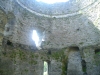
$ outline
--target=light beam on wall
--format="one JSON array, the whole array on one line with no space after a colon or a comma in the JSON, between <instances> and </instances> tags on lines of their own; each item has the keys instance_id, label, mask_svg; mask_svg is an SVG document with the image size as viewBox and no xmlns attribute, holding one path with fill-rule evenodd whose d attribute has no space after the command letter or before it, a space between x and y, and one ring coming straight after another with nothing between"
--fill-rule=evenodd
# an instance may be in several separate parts
<instances>
[{"instance_id":1,"label":"light beam on wall","mask_svg":"<svg viewBox=\"0 0 100 75\"><path fill-rule=\"evenodd\" d=\"M68 2L70 0L37 0L35 1L47 3L48 4L52 4L62 2Z\"/></svg>"},{"instance_id":2,"label":"light beam on wall","mask_svg":"<svg viewBox=\"0 0 100 75\"><path fill-rule=\"evenodd\" d=\"M33 30L32 38L36 45L37 46L39 46L39 37L36 31L37 30Z\"/></svg>"}]
</instances>

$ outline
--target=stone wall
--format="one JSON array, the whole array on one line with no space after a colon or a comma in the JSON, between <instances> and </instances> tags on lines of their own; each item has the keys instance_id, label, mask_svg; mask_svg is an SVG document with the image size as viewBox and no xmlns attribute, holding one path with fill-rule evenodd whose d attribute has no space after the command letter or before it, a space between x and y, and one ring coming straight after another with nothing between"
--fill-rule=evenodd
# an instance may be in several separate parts
<instances>
[{"instance_id":1,"label":"stone wall","mask_svg":"<svg viewBox=\"0 0 100 75\"><path fill-rule=\"evenodd\" d=\"M99 57L99 53L96 53L96 48L88 47L80 49L77 47L64 48L60 50L52 50L54 49L46 50L34 51L33 49L33 51L29 49L30 50L26 50L20 47L21 46L16 46L16 47L12 44L13 45L8 45L4 46L7 48L1 47L0 48L0 74L5 75L10 75L8 74L13 75L43 75L44 63L44 61L47 61L48 65L48 74L51 75L57 75L55 74L60 75L99 75L100 73L99 68L100 70L100 63L99 65L100 60L98 59ZM85 62L84 64L84 62L82 63L83 59Z\"/></svg>"},{"instance_id":2,"label":"stone wall","mask_svg":"<svg viewBox=\"0 0 100 75\"><path fill-rule=\"evenodd\" d=\"M30 11L26 8L22 7L17 1L19 0L8 0L10 1L4 0L6 1L1 1L0 5L2 6L8 15L9 15L9 12L13 14L14 16L13 20L13 26L11 30L9 32L13 31L12 36L9 36L9 40L13 41L14 42L23 44L28 45L33 45L32 38L32 30L37 30L37 31L41 38L43 35L40 34L43 32L45 32L45 41L46 42L42 43L43 48L47 49L52 48L62 48L70 46L77 46L81 47L85 46L98 45L100 41L99 24L99 16L100 4L99 0L96 1L92 0L88 3L84 4L84 2L80 1L77 3L73 1L72 0L72 4L76 4L76 8L77 8L77 4L81 5L80 6L80 8L78 8L78 12L77 13L73 15L74 12L72 11L71 13L71 10L75 10L71 8L70 9L70 15L69 17L67 13L66 15L68 16L61 16L60 18L54 17L48 17L37 15L34 13ZM27 6L27 2L25 2L23 1L25 0L21 0L22 4L24 2L24 4L26 3ZM43 13L45 10L45 8L43 8ZM10 27L12 24L10 23L9 24ZM54 11L52 10L52 15L53 13ZM49 16L52 16L50 14L49 12ZM36 13L38 12L34 10ZM35 9L34 5L33 8ZM64 6L65 8L67 7L65 6ZM60 11L59 14L61 14ZM29 2L31 3L30 0ZM11 10L10 8L11 6ZM50 8L52 9L52 7ZM37 4L38 6L38 3ZM8 6L5 6L6 5ZM83 9L80 9L81 8Z\"/></svg>"},{"instance_id":3,"label":"stone wall","mask_svg":"<svg viewBox=\"0 0 100 75\"><path fill-rule=\"evenodd\" d=\"M1 53L2 55L0 57L0 74L3 75L10 75L8 74L13 75L42 75L43 73L43 61L41 60L40 59L39 53L35 52L37 53L31 52L33 51L28 51L22 50L19 48L15 48L7 47L7 45L5 51L4 48L1 52L3 53Z\"/></svg>"},{"instance_id":4,"label":"stone wall","mask_svg":"<svg viewBox=\"0 0 100 75\"><path fill-rule=\"evenodd\" d=\"M82 66L82 62L81 64L82 61L80 53L78 48L71 48L69 53L68 60L68 66L67 71L68 69L67 74L68 75L83 75Z\"/></svg>"},{"instance_id":5,"label":"stone wall","mask_svg":"<svg viewBox=\"0 0 100 75\"><path fill-rule=\"evenodd\" d=\"M73 15L74 10L72 8L69 13L62 17L63 13L61 12L64 12L58 10L62 15L57 17L55 14L55 10L50 11L55 15L55 16L50 15L50 13L46 12L49 16L43 16L37 15L37 13L30 12L30 11L24 8L19 4L16 2L19 0L1 0L0 3L0 75L43 75L44 61L47 61L48 65L48 70L49 75L100 75L100 61L99 57L100 53L98 51L100 48L100 4L99 0L96 1L88 6L86 5L86 9L84 2L81 4L84 4L79 6L83 8L81 10L80 8L76 14L76 10L75 8L75 13ZM32 30L37 30L37 31L40 36L40 38L43 36L42 33L45 32L45 40L46 41L42 42L41 48L43 49L39 50L37 49L31 37L32 35ZM43 10L43 14L45 14L44 10ZM73 10L73 12L71 12L71 10ZM61 14L60 13L56 13L59 14ZM25 0L20 0L23 1ZM95 0L90 0L93 1Z\"/></svg>"}]
</instances>

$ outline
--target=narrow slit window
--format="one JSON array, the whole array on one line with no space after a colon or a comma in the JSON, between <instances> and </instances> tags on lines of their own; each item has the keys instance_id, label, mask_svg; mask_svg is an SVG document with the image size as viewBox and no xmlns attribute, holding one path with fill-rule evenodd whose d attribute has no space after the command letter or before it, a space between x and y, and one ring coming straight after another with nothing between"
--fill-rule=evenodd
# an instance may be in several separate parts
<instances>
[{"instance_id":1,"label":"narrow slit window","mask_svg":"<svg viewBox=\"0 0 100 75\"><path fill-rule=\"evenodd\" d=\"M48 75L48 62L46 61L44 61L44 68L43 75Z\"/></svg>"},{"instance_id":2,"label":"narrow slit window","mask_svg":"<svg viewBox=\"0 0 100 75\"><path fill-rule=\"evenodd\" d=\"M87 71L86 64L85 60L82 60L82 69L85 75L86 74L88 73L85 71Z\"/></svg>"}]
</instances>

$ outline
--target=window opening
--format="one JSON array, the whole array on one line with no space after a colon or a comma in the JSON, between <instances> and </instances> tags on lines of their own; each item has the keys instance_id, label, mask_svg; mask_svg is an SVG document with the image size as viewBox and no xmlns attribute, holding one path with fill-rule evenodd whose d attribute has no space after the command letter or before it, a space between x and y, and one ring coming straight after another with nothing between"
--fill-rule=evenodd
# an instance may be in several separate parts
<instances>
[{"instance_id":1,"label":"window opening","mask_svg":"<svg viewBox=\"0 0 100 75\"><path fill-rule=\"evenodd\" d=\"M87 74L86 69L86 64L85 60L82 60L82 72L83 70L84 74Z\"/></svg>"},{"instance_id":2,"label":"window opening","mask_svg":"<svg viewBox=\"0 0 100 75\"><path fill-rule=\"evenodd\" d=\"M48 75L48 62L46 61L44 61L44 68L43 75Z\"/></svg>"},{"instance_id":3,"label":"window opening","mask_svg":"<svg viewBox=\"0 0 100 75\"><path fill-rule=\"evenodd\" d=\"M32 38L36 45L37 46L39 46L39 37L36 30L33 30Z\"/></svg>"}]
</instances>

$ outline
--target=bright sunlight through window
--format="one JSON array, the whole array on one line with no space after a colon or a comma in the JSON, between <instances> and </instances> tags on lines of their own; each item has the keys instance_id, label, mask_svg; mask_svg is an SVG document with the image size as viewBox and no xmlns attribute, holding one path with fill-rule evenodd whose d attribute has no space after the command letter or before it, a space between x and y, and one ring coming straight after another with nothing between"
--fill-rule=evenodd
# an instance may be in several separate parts
<instances>
[{"instance_id":1,"label":"bright sunlight through window","mask_svg":"<svg viewBox=\"0 0 100 75\"><path fill-rule=\"evenodd\" d=\"M36 30L33 30L32 38L34 41L37 47L39 44L39 38L37 33Z\"/></svg>"},{"instance_id":2,"label":"bright sunlight through window","mask_svg":"<svg viewBox=\"0 0 100 75\"><path fill-rule=\"evenodd\" d=\"M43 75L48 75L48 62L44 61L44 70Z\"/></svg>"},{"instance_id":3,"label":"bright sunlight through window","mask_svg":"<svg viewBox=\"0 0 100 75\"><path fill-rule=\"evenodd\" d=\"M70 0L37 0L35 1L47 3L48 4L52 4L62 2L68 2Z\"/></svg>"}]
</instances>

